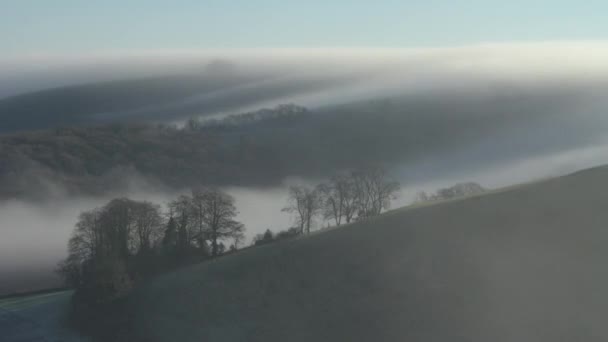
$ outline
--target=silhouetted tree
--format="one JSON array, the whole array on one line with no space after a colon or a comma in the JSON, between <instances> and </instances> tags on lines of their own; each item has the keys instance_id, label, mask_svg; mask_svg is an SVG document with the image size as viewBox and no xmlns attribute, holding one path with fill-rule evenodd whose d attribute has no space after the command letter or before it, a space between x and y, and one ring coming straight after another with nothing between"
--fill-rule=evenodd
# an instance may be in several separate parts
<instances>
[{"instance_id":1,"label":"silhouetted tree","mask_svg":"<svg viewBox=\"0 0 608 342\"><path fill-rule=\"evenodd\" d=\"M169 215L174 218L177 228L177 253L183 256L189 252L191 246L191 242L196 235L192 230L194 230L192 216L192 198L185 195L181 195L176 199L168 203Z\"/></svg>"},{"instance_id":2,"label":"silhouetted tree","mask_svg":"<svg viewBox=\"0 0 608 342\"><path fill-rule=\"evenodd\" d=\"M192 194L190 202L191 210L192 223L196 232L196 240L199 248L203 249L207 247L206 242L209 238L206 230L206 218L205 220L206 211L205 204L206 198L204 189L199 188L192 190Z\"/></svg>"},{"instance_id":3,"label":"silhouetted tree","mask_svg":"<svg viewBox=\"0 0 608 342\"><path fill-rule=\"evenodd\" d=\"M239 231L241 232L235 232L233 238L233 244L231 245L231 249L236 250L238 249L241 243L241 242L245 240L245 235L244 231Z\"/></svg>"},{"instance_id":4,"label":"silhouetted tree","mask_svg":"<svg viewBox=\"0 0 608 342\"><path fill-rule=\"evenodd\" d=\"M329 183L319 185L319 190L322 196L324 215L325 220L334 220L336 226L340 226L343 219L349 224L357 212L357 193L354 178L347 174L338 174L331 178Z\"/></svg>"},{"instance_id":5,"label":"silhouetted tree","mask_svg":"<svg viewBox=\"0 0 608 342\"><path fill-rule=\"evenodd\" d=\"M299 234L298 228L292 227L287 230L279 231L275 236L275 240L282 240L294 238L298 236Z\"/></svg>"},{"instance_id":6,"label":"silhouetted tree","mask_svg":"<svg viewBox=\"0 0 608 342\"><path fill-rule=\"evenodd\" d=\"M179 225L178 232L177 249L177 253L181 258L188 256L188 255L190 251L190 242L186 225L182 223L182 224Z\"/></svg>"},{"instance_id":7,"label":"silhouetted tree","mask_svg":"<svg viewBox=\"0 0 608 342\"><path fill-rule=\"evenodd\" d=\"M211 255L214 257L220 254L219 244L222 240L241 236L244 230L244 225L234 219L238 213L234 203L236 202L232 196L217 189L208 188L204 189L198 189L192 193L195 200L195 209L200 215L200 229L197 236L200 241L209 240L211 245Z\"/></svg>"},{"instance_id":8,"label":"silhouetted tree","mask_svg":"<svg viewBox=\"0 0 608 342\"><path fill-rule=\"evenodd\" d=\"M288 205L282 210L293 214L296 222L298 226L300 234L309 233L313 224L314 218L318 215L322 208L322 198L319 189L313 189L303 186L291 186L289 192Z\"/></svg>"},{"instance_id":9,"label":"silhouetted tree","mask_svg":"<svg viewBox=\"0 0 608 342\"><path fill-rule=\"evenodd\" d=\"M270 243L274 241L274 235L270 229L268 229L262 234L258 234L254 237L253 241L254 245L261 245Z\"/></svg>"},{"instance_id":10,"label":"silhouetted tree","mask_svg":"<svg viewBox=\"0 0 608 342\"><path fill-rule=\"evenodd\" d=\"M68 245L69 256L60 266L60 270L66 277L66 281L72 284L76 282L81 294L86 298L95 302L107 300L123 294L130 289L133 275L140 272L137 270L129 271L129 266L134 256L140 256L146 252L150 252L153 243L162 224L159 208L148 202L138 202L123 198L110 201L104 207L81 213Z\"/></svg>"},{"instance_id":11,"label":"silhouetted tree","mask_svg":"<svg viewBox=\"0 0 608 342\"><path fill-rule=\"evenodd\" d=\"M384 210L390 208L391 201L395 198L400 186L398 182L391 180L386 171L383 167L375 166L370 166L365 168L360 169L353 172L353 177L357 196L358 208L358 217L361 218L378 215Z\"/></svg>"},{"instance_id":12,"label":"silhouetted tree","mask_svg":"<svg viewBox=\"0 0 608 342\"><path fill-rule=\"evenodd\" d=\"M176 249L178 237L177 236L178 232L177 231L177 225L175 221L175 218L171 216L167 222L167 224L162 241L163 251L165 254L170 255L174 253Z\"/></svg>"},{"instance_id":13,"label":"silhouetted tree","mask_svg":"<svg viewBox=\"0 0 608 342\"><path fill-rule=\"evenodd\" d=\"M126 260L130 255L135 254L135 245L134 240L130 239L134 226L134 211L135 202L126 198L118 198L110 201L103 209L100 219L102 227L102 231L103 243L100 251L103 256L107 258L112 257L122 260Z\"/></svg>"},{"instance_id":14,"label":"silhouetted tree","mask_svg":"<svg viewBox=\"0 0 608 342\"><path fill-rule=\"evenodd\" d=\"M155 240L156 242L161 235L163 224L163 219L160 206L144 200L144 202L133 203L133 210L136 239L136 243L139 245L138 250L138 254L146 254L151 252Z\"/></svg>"},{"instance_id":15,"label":"silhouetted tree","mask_svg":"<svg viewBox=\"0 0 608 342\"><path fill-rule=\"evenodd\" d=\"M431 198L425 191L421 191L417 193L414 199L414 203L422 203L427 202L431 200Z\"/></svg>"},{"instance_id":16,"label":"silhouetted tree","mask_svg":"<svg viewBox=\"0 0 608 342\"><path fill-rule=\"evenodd\" d=\"M70 254L67 258L59 263L55 271L63 278L66 286L74 288L77 288L81 286L83 280L82 275L82 264L80 261L76 260L77 256Z\"/></svg>"}]
</instances>

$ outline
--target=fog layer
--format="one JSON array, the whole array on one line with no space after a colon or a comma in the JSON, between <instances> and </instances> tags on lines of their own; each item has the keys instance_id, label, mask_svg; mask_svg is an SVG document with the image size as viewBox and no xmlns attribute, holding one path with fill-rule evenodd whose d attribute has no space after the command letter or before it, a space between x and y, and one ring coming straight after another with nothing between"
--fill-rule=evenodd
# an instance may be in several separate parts
<instances>
[{"instance_id":1,"label":"fog layer","mask_svg":"<svg viewBox=\"0 0 608 342\"><path fill-rule=\"evenodd\" d=\"M222 116L292 101L311 108L318 114L331 115L337 111L348 112L377 99L392 99L394 113L411 118L406 134L420 132L414 143L391 149L404 156L390 171L402 184L404 192L395 206L408 203L417 190L430 191L462 181L476 181L487 187L496 187L553 176L608 162L608 146L604 133L608 127L605 93L608 89L608 42L572 42L563 43L488 45L456 48L396 50L289 50L157 52L78 57L42 56L16 61L0 60L0 130L24 130L62 125L123 121L181 122L192 116ZM66 243L79 212L99 206L113 196L67 198L62 195L47 202L5 201L0 204L0 284L6 284L18 273L31 271L48 275L58 260L65 255ZM161 103L147 104L145 90L134 103L130 98L110 111L85 101L71 116L53 116L74 107L73 91L42 93L52 106L43 106L44 111L30 112L32 102L41 104L39 95L11 97L50 88L100 82L183 75L205 78L212 74L223 80L230 75L232 81L221 88L199 89L199 82ZM290 225L289 217L280 212L286 197L285 187L263 188L227 186L234 196L250 237L267 229L280 230ZM181 191L136 188L119 194L164 203ZM381 136L391 121L372 127L359 127L362 134ZM369 107L371 117L384 109L381 104ZM370 155L383 154L369 145ZM464 123L472 129L452 129ZM363 163L368 155L361 153ZM26 287L36 285L31 280Z\"/></svg>"},{"instance_id":2,"label":"fog layer","mask_svg":"<svg viewBox=\"0 0 608 342\"><path fill-rule=\"evenodd\" d=\"M413 96L435 92L440 95L489 97L510 91L575 93L605 84L608 79L608 42L564 42L554 43L482 45L452 48L406 49L340 49L226 50L151 52L135 52L81 56L35 56L20 60L0 60L0 100L0 120L4 121L4 132L17 114L31 116L32 120L14 125L14 129L42 128L73 123L101 122L121 120L156 120L173 121L200 115L224 115L281 103L295 102L311 108L376 98ZM122 82L135 79L162 79L169 76L176 82L167 82L165 91L175 95L158 102L157 88L138 83L125 86ZM96 102L96 96L83 93L77 85L109 81L96 91L107 96L104 101L113 103L113 110ZM8 96L66 86L72 87L13 98ZM213 79L216 84L227 77L233 81L223 86L210 86L204 81ZM118 94L112 96L112 89L123 86ZM42 107L34 107L36 113L31 113L32 102Z\"/></svg>"}]
</instances>

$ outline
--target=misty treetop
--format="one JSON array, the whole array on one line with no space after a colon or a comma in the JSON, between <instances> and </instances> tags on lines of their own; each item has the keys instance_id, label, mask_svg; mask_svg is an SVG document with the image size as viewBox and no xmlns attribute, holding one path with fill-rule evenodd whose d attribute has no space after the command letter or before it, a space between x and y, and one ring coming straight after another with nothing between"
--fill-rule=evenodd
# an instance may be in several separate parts
<instances>
[{"instance_id":1,"label":"misty treetop","mask_svg":"<svg viewBox=\"0 0 608 342\"><path fill-rule=\"evenodd\" d=\"M293 105L286 105L211 121L191 120L182 127L164 124L144 123L120 123L85 127L77 126L11 134L0 135L0 198L41 196L61 191L69 193L101 194L123 188L134 180L147 182L159 187L186 188L200 184L201 179L209 186L263 186L278 185L287 177L321 178L339 171L362 167L363 163L392 165L422 157L435 149L450 148L452 139L456 136L462 144L487 135L492 123L491 117L475 112L446 123L442 114L445 108L436 108L424 102L413 107L386 100L374 103L363 103L312 110Z\"/></svg>"}]
</instances>

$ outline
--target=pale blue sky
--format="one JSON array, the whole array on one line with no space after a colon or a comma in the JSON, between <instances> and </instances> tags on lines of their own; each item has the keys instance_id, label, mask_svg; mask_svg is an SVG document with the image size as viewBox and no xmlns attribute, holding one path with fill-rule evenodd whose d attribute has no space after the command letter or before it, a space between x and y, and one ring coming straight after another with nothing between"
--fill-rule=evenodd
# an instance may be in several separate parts
<instances>
[{"instance_id":1,"label":"pale blue sky","mask_svg":"<svg viewBox=\"0 0 608 342\"><path fill-rule=\"evenodd\" d=\"M565 40L597 40L608 36L608 1L512 0L425 1L387 0L368 1L346 0L176 0L172 1L148 0L89 0L0 0L0 48L4 56L37 53L77 53L114 50L228 48L303 47L401 47L448 46L495 42Z\"/></svg>"}]
</instances>

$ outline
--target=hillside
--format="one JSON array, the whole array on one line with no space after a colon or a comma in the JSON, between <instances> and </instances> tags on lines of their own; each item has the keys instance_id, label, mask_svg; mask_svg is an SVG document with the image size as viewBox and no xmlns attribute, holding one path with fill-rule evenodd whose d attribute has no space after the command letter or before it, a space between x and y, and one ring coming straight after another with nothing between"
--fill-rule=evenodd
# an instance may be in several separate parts
<instances>
[{"instance_id":1,"label":"hillside","mask_svg":"<svg viewBox=\"0 0 608 342\"><path fill-rule=\"evenodd\" d=\"M54 88L18 95L0 99L0 133L6 133L46 129L68 126L80 126L96 124L134 122L167 122L184 121L191 117L231 113L237 113L246 108L260 108L267 103L280 103L301 96L335 88L352 82L360 77L355 75L337 75L320 78L296 78L280 68L260 71L234 70L212 70L208 68L202 71L189 74L98 82Z\"/></svg>"},{"instance_id":2,"label":"hillside","mask_svg":"<svg viewBox=\"0 0 608 342\"><path fill-rule=\"evenodd\" d=\"M130 115L144 115L148 113L153 119L163 107L197 96L211 94L235 87L262 81L270 75L217 75L207 73L191 75L174 75L163 77L124 80L77 85L49 89L0 99L0 133L52 128L62 126L131 120Z\"/></svg>"},{"instance_id":3,"label":"hillside","mask_svg":"<svg viewBox=\"0 0 608 342\"><path fill-rule=\"evenodd\" d=\"M148 341L601 341L608 339L605 318L608 314L608 274L606 270L608 231L608 192L601 189L608 180L608 167L584 171L564 177L475 197L426 206L396 210L375 219L320 233L308 237L249 250L163 276L134 293L131 299L135 320L135 332Z\"/></svg>"},{"instance_id":4,"label":"hillside","mask_svg":"<svg viewBox=\"0 0 608 342\"><path fill-rule=\"evenodd\" d=\"M509 104L512 99L507 97L490 103L454 99L443 103L431 98L413 100L366 102L316 109L288 105L231 116L213 122L189 121L185 128L141 122L88 125L73 125L45 130L0 134L0 198L42 198L56 193L58 189L69 194L101 195L128 187L134 180L176 188L201 184L223 186L271 186L281 184L286 177L323 178L339 170L358 167L363 163L403 167L404 177L410 183L426 179L444 177L455 168L475 169L480 163L485 166L552 154L595 143L598 134L604 135L605 124L596 124L591 130L579 116L563 115L534 110L540 103L525 100L515 108ZM427 165L423 171L416 170L416 165ZM543 124L549 117L553 124L549 127ZM512 137L515 130L521 139ZM27 116L16 115L29 122Z\"/></svg>"}]
</instances>

